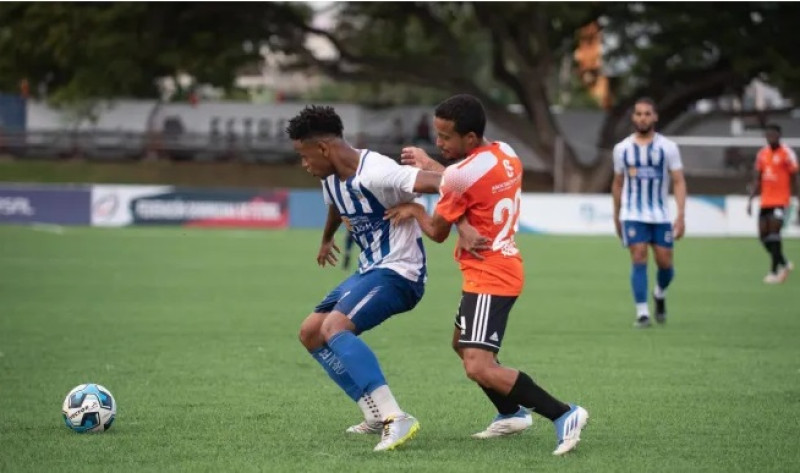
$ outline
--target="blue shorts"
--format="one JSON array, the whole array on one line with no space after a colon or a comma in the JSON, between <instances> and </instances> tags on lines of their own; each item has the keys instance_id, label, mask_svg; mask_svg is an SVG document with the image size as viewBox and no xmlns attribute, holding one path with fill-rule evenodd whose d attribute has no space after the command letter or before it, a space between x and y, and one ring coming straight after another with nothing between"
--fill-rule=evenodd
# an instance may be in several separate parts
<instances>
[{"instance_id":1,"label":"blue shorts","mask_svg":"<svg viewBox=\"0 0 800 473\"><path fill-rule=\"evenodd\" d=\"M669 248L673 248L672 227L671 223L650 223L635 221L622 221L622 235L623 245L628 247L634 244L643 243Z\"/></svg>"},{"instance_id":2,"label":"blue shorts","mask_svg":"<svg viewBox=\"0 0 800 473\"><path fill-rule=\"evenodd\" d=\"M336 310L346 315L354 324L356 328L355 334L359 334L380 324L393 315L412 310L421 299L424 293L424 283L411 281L388 269L378 268L362 274L355 273L331 291L313 310L318 313L326 313Z\"/></svg>"}]
</instances>

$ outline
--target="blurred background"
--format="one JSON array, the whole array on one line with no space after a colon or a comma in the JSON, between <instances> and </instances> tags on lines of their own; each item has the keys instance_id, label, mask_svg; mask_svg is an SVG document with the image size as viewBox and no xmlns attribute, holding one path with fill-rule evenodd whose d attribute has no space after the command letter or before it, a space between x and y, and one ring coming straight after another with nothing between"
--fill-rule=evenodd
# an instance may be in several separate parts
<instances>
[{"instance_id":1,"label":"blurred background","mask_svg":"<svg viewBox=\"0 0 800 473\"><path fill-rule=\"evenodd\" d=\"M631 131L629 115L634 99L645 95L656 99L660 113L660 131L680 143L690 191L697 195L744 195L766 122L781 124L787 145L800 145L800 69L797 60L800 43L794 29L800 10L798 3L745 2L729 3L482 3L426 2L82 3L5 3L0 6L0 179L5 182L117 183L236 188L316 188L319 184L301 170L284 131L287 120L308 103L333 104L344 119L347 138L355 147L367 147L396 158L402 145L417 144L436 154L431 114L436 102L456 93L470 93L482 99L489 113L488 138L510 142L524 159L526 192L593 194L608 193L612 174L610 149Z\"/></svg>"}]
</instances>

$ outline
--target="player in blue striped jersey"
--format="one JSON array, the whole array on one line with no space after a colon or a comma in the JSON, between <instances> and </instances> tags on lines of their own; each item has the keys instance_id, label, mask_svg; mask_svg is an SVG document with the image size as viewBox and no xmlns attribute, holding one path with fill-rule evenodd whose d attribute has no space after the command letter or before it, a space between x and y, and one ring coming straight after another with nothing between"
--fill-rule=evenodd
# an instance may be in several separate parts
<instances>
[{"instance_id":1,"label":"player in blue striped jersey","mask_svg":"<svg viewBox=\"0 0 800 473\"><path fill-rule=\"evenodd\" d=\"M366 421L347 430L354 433L383 433L375 451L392 450L412 437L420 427L418 421L400 408L388 386L375 354L357 335L380 324L393 315L411 310L423 296L426 277L426 258L419 227L414 219L396 226L383 218L387 208L415 200L417 192L436 193L441 179L440 174L398 164L392 159L369 150L354 149L343 138L342 120L331 107L308 106L290 121L287 131L306 171L321 179L324 200L328 207L328 214L317 259L320 266L337 264L339 250L334 241L334 235L343 221L361 250L358 271L332 290L303 322L300 331L300 341L334 381L362 410Z\"/></svg>"},{"instance_id":2,"label":"player in blue striped jersey","mask_svg":"<svg viewBox=\"0 0 800 473\"><path fill-rule=\"evenodd\" d=\"M683 236L685 227L684 214L687 191L679 149L674 142L655 132L655 127L658 117L654 102L648 98L641 98L635 104L632 119L635 132L616 145L613 150L614 176L612 187L616 232L630 252L632 263L632 268L630 280L636 308L635 327L644 328L651 325L648 303L648 277L647 272L648 248L652 247L657 268L656 283L653 293L656 321L663 324L666 320L666 290L674 276L673 261L673 242ZM678 212L673 222L671 217L668 197L671 180Z\"/></svg>"}]
</instances>

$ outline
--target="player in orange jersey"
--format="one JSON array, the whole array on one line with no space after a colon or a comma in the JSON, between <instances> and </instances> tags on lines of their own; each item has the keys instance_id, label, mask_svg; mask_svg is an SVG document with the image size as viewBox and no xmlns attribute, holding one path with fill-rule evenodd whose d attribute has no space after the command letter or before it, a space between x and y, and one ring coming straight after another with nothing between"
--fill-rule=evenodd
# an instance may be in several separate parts
<instances>
[{"instance_id":1,"label":"player in orange jersey","mask_svg":"<svg viewBox=\"0 0 800 473\"><path fill-rule=\"evenodd\" d=\"M514 150L507 143L486 141L483 136L486 120L484 109L479 100L469 95L455 95L436 107L434 125L437 135L437 145L447 160L463 160L444 169L418 148L405 148L401 156L404 164L413 164L424 169L443 171L439 201L432 217L418 204L403 204L387 211L387 217L395 224L411 217L416 218L425 234L435 241L442 242L449 236L452 225L463 218L489 241L476 255L457 247L455 256L463 276L462 295L453 333L453 347L462 359L467 376L480 386L498 409L499 415L486 430L475 435L478 439L495 437L524 430L531 424L523 405L554 422L557 438L556 455L561 455L575 448L588 418L588 412L582 407L561 402L539 386L525 372L500 365L497 360L510 311L523 288L524 270L521 256L514 239L518 223L521 191L522 165Z\"/></svg>"},{"instance_id":2,"label":"player in orange jersey","mask_svg":"<svg viewBox=\"0 0 800 473\"><path fill-rule=\"evenodd\" d=\"M771 269L764 279L766 284L775 284L784 282L793 268L793 264L787 261L782 251L781 231L790 201L792 186L796 192L800 189L795 176L798 172L798 163L796 155L791 149L780 142L781 130L779 125L771 124L766 126L765 137L768 144L758 152L755 165L756 174L752 186L747 208L748 215L752 214L752 201L756 194L760 192L759 235L764 246L771 257Z\"/></svg>"}]
</instances>

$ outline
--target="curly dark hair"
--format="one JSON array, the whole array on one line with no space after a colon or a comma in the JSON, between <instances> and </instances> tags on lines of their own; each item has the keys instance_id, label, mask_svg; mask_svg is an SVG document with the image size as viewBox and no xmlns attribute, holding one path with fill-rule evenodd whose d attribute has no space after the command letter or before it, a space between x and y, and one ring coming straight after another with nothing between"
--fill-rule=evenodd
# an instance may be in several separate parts
<instances>
[{"instance_id":1,"label":"curly dark hair","mask_svg":"<svg viewBox=\"0 0 800 473\"><path fill-rule=\"evenodd\" d=\"M286 131L291 140L303 140L328 135L332 135L339 138L343 137L343 125L341 119L335 111L333 107L326 106L308 105L300 113L289 121Z\"/></svg>"},{"instance_id":2,"label":"curly dark hair","mask_svg":"<svg viewBox=\"0 0 800 473\"><path fill-rule=\"evenodd\" d=\"M485 131L486 121L486 116L484 108L480 100L471 95L465 94L460 94L451 97L440 103L435 110L435 117L454 122L454 129L460 135L465 135L473 131L479 139L483 137Z\"/></svg>"},{"instance_id":3,"label":"curly dark hair","mask_svg":"<svg viewBox=\"0 0 800 473\"><path fill-rule=\"evenodd\" d=\"M769 123L764 127L765 131L774 131L778 133L780 135L782 134L782 130L781 126L775 123Z\"/></svg>"}]
</instances>

